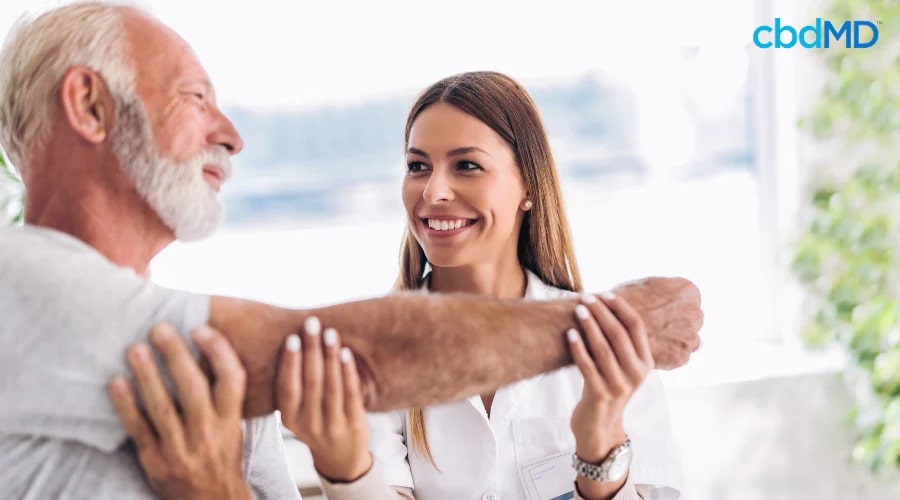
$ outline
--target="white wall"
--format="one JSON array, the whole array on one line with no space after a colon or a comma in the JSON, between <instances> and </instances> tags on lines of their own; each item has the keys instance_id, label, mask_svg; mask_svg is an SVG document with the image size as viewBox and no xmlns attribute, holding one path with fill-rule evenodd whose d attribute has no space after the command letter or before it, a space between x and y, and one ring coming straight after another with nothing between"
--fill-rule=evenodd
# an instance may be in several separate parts
<instances>
[{"instance_id":1,"label":"white wall","mask_svg":"<svg viewBox=\"0 0 900 500\"><path fill-rule=\"evenodd\" d=\"M853 442L852 430L844 420L851 400L837 374L819 373L690 388L668 388L673 431L682 452L688 500L880 500L900 498L900 476L876 479L863 470L850 465L848 459Z\"/></svg>"}]
</instances>

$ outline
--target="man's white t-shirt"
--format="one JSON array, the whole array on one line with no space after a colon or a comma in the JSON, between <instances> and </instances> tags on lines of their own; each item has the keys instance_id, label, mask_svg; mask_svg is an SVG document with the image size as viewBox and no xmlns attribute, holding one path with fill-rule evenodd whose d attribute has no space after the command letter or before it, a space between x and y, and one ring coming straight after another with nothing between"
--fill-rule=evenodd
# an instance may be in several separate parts
<instances>
[{"instance_id":1,"label":"man's white t-shirt","mask_svg":"<svg viewBox=\"0 0 900 500\"><path fill-rule=\"evenodd\" d=\"M169 322L187 339L191 329L209 321L210 296L162 288L127 269L115 265L90 246L66 234L36 226L0 227L0 486L0 498L130 499L155 497L147 485L105 390L108 382L115 375L128 374L124 355L129 346L145 340L154 323ZM272 415L244 422L244 473L257 498L299 498L285 459L278 420Z\"/></svg>"}]
</instances>

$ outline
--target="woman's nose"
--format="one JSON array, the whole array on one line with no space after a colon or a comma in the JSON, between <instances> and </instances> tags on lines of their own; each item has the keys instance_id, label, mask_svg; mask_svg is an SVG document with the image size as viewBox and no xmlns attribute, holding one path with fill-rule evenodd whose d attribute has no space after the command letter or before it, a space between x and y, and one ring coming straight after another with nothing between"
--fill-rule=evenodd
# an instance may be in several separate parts
<instances>
[{"instance_id":1,"label":"woman's nose","mask_svg":"<svg viewBox=\"0 0 900 500\"><path fill-rule=\"evenodd\" d=\"M427 183L423 192L423 196L424 200L430 203L436 203L449 201L453 199L453 191L449 179L444 175L436 173L431 175Z\"/></svg>"}]
</instances>

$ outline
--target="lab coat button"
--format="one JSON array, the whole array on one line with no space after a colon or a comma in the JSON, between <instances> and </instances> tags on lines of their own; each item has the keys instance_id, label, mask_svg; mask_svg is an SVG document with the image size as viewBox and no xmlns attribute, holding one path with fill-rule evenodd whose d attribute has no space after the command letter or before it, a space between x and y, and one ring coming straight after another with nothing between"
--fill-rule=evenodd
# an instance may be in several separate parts
<instances>
[{"instance_id":1,"label":"lab coat button","mask_svg":"<svg viewBox=\"0 0 900 500\"><path fill-rule=\"evenodd\" d=\"M498 496L493 492L488 492L482 495L480 500L497 500Z\"/></svg>"}]
</instances>

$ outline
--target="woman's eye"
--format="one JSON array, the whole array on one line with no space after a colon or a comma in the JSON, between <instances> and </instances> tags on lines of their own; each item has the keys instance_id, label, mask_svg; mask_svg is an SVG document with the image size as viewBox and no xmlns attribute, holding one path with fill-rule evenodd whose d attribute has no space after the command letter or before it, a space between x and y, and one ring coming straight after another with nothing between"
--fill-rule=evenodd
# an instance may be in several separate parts
<instances>
[{"instance_id":1,"label":"woman's eye","mask_svg":"<svg viewBox=\"0 0 900 500\"><path fill-rule=\"evenodd\" d=\"M408 172L411 173L415 173L419 172L424 168L424 164L422 162L414 161L412 162L408 162L407 164Z\"/></svg>"},{"instance_id":2,"label":"woman's eye","mask_svg":"<svg viewBox=\"0 0 900 500\"><path fill-rule=\"evenodd\" d=\"M462 161L458 163L458 169L466 171L479 170L484 170L477 164L472 162L466 161Z\"/></svg>"}]
</instances>

